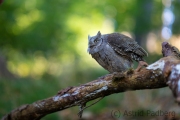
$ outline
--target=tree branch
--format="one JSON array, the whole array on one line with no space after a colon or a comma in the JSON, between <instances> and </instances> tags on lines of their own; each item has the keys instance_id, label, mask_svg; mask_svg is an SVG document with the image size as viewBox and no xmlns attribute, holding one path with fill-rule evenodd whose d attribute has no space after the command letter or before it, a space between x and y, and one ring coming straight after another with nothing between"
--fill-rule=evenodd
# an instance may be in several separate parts
<instances>
[{"instance_id":1,"label":"tree branch","mask_svg":"<svg viewBox=\"0 0 180 120\"><path fill-rule=\"evenodd\" d=\"M84 107L86 103L90 101L98 98L107 96L115 93L119 93L124 92L130 90L154 89L165 87L171 84L170 79L175 68L171 67L180 64L179 58L176 55L178 54L171 54L167 55L167 53L165 47L163 51L164 51L163 55L165 56L158 61L152 64L145 68L143 68L139 71L138 72L131 69L123 73L118 73L108 74L88 83L75 87L70 87L60 91L58 94L52 97L42 100L35 102L31 104L24 105L10 112L10 113L3 117L3 120L17 120L21 119L26 120L37 120L48 114L75 106L79 106ZM169 87L173 90L173 89L177 89L174 91L177 91L178 87L174 88L175 87ZM176 98L177 96L178 98L179 91L178 93L174 92ZM178 81L180 77L180 73L179 71L179 76ZM161 47L164 47L163 43Z\"/></svg>"}]
</instances>

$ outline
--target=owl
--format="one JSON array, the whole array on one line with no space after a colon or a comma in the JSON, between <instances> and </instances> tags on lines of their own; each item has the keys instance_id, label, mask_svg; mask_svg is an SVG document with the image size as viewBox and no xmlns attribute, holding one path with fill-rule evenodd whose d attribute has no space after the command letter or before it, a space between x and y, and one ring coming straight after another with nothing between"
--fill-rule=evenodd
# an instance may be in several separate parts
<instances>
[{"instance_id":1,"label":"owl","mask_svg":"<svg viewBox=\"0 0 180 120\"><path fill-rule=\"evenodd\" d=\"M88 48L87 50L90 55L91 53L92 58L94 58L100 65L111 73L116 72L122 72L127 70L128 69L133 67L133 60L134 60L140 63L137 69L139 71L142 66L147 66L147 65L146 61L145 63L143 57L146 56L148 56L147 52L140 46L138 45L136 41L129 37L119 33L104 34L102 35L100 31L96 34L98 35L92 36L92 37L88 35Z\"/></svg>"}]
</instances>

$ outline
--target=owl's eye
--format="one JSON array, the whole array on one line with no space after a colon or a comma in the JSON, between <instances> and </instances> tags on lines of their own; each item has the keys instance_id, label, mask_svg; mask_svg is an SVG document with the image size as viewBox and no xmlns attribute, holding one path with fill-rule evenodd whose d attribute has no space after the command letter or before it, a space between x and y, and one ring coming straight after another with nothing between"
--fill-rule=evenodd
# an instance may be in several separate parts
<instances>
[{"instance_id":1,"label":"owl's eye","mask_svg":"<svg viewBox=\"0 0 180 120\"><path fill-rule=\"evenodd\" d=\"M98 42L98 40L94 40L94 43Z\"/></svg>"}]
</instances>

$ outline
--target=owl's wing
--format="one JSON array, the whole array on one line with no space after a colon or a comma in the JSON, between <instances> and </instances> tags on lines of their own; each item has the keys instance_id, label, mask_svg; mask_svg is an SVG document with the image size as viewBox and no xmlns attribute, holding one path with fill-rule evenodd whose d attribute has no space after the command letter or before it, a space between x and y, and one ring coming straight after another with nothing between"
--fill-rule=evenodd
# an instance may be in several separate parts
<instances>
[{"instance_id":1,"label":"owl's wing","mask_svg":"<svg viewBox=\"0 0 180 120\"><path fill-rule=\"evenodd\" d=\"M119 54L127 58L132 60L132 59L136 61L142 61L144 56L148 56L147 52L140 46L138 45L136 41L129 37L122 34L116 33L112 33L114 34L109 35L107 39L108 42L111 47Z\"/></svg>"}]
</instances>

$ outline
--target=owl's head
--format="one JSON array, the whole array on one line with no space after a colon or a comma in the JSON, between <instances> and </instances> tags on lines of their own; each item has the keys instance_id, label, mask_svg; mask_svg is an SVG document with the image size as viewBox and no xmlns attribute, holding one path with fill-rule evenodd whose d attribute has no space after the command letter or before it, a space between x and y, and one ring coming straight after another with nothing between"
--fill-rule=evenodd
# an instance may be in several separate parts
<instances>
[{"instance_id":1,"label":"owl's head","mask_svg":"<svg viewBox=\"0 0 180 120\"><path fill-rule=\"evenodd\" d=\"M89 54L93 54L99 52L102 48L103 39L101 34L99 30L96 36L92 36L92 37L88 35L88 47L87 52L88 50Z\"/></svg>"}]
</instances>

